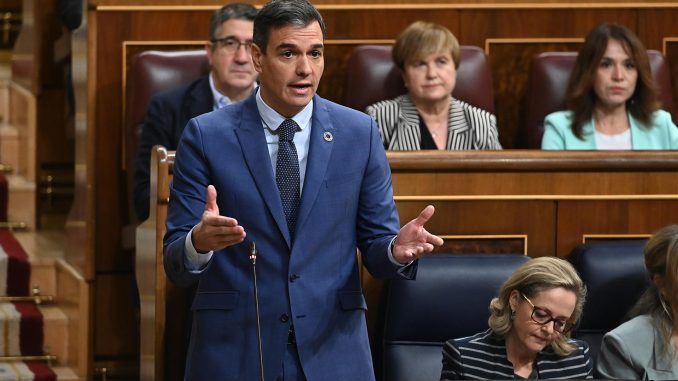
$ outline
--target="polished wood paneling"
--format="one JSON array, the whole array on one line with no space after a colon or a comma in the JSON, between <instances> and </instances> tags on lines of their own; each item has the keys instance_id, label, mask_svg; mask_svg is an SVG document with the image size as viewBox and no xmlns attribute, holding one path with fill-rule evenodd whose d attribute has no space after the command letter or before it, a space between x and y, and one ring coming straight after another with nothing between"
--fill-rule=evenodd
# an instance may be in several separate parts
<instances>
[{"instance_id":1,"label":"polished wood paneling","mask_svg":"<svg viewBox=\"0 0 678 381\"><path fill-rule=\"evenodd\" d=\"M584 235L630 235L639 236L652 234L664 226L676 223L676 215L678 215L678 199L669 201L661 200L631 200L563 201L559 202L558 219L558 238L556 255L560 257L568 257L572 249L577 245L582 243Z\"/></svg>"},{"instance_id":2,"label":"polished wood paneling","mask_svg":"<svg viewBox=\"0 0 678 381\"><path fill-rule=\"evenodd\" d=\"M95 360L113 356L138 354L139 342L139 315L134 302L137 298L137 291L133 274L97 274L94 286L94 334L96 338L94 342L94 350Z\"/></svg>"},{"instance_id":3,"label":"polished wood paneling","mask_svg":"<svg viewBox=\"0 0 678 381\"><path fill-rule=\"evenodd\" d=\"M657 4L666 4L666 2L658 2L644 3L637 0L599 0L595 2L576 1L564 4L562 0L543 0L536 2L529 2L514 0L477 0L470 2L466 0L426 0L425 3L430 7L479 7L485 5L493 7L503 6L534 7L561 7L565 6L584 7L653 6ZM315 0L311 2L321 9L332 7L349 7L353 9L383 7L406 8L416 8L421 6L419 1L407 0L374 0L367 2L363 0ZM93 6L106 7L155 7L186 7L186 0L160 0L148 1L141 5L139 0L89 0ZM218 0L192 0L189 8L200 6L211 9L219 8L224 3ZM241 2L259 5L264 2L258 2L251 0L245 0Z\"/></svg>"},{"instance_id":4,"label":"polished wood paneling","mask_svg":"<svg viewBox=\"0 0 678 381\"><path fill-rule=\"evenodd\" d=\"M526 237L527 243L526 254L532 256L554 255L555 232L553 228L556 221L556 202L547 200L495 200L487 201L483 200L447 201L432 200L412 201L400 201L396 199L401 225L416 217L426 205L431 204L436 207L436 213L427 225L427 229L434 234L443 236L450 235L480 236L497 235L518 235ZM475 240L476 246L475 252L496 253L496 241L488 240ZM401 190L396 186L395 191L397 197L402 194ZM513 253L524 253L521 247ZM454 251L458 253L468 253L464 251ZM541 221L537 225L534 221ZM394 177L401 176L396 173Z\"/></svg>"},{"instance_id":5,"label":"polished wood paneling","mask_svg":"<svg viewBox=\"0 0 678 381\"><path fill-rule=\"evenodd\" d=\"M68 332L68 356L69 362L59 364L70 368L82 379L91 379L92 334L91 325L92 297L91 286L70 264L62 260L57 260L55 265L56 275L57 296L55 301L67 318Z\"/></svg>"}]
</instances>

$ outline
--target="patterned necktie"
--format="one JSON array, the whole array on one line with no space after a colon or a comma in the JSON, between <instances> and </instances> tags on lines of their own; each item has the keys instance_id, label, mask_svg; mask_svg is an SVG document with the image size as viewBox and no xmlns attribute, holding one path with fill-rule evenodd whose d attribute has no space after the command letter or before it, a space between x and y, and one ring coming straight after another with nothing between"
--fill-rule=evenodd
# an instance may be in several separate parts
<instances>
[{"instance_id":1,"label":"patterned necktie","mask_svg":"<svg viewBox=\"0 0 678 381\"><path fill-rule=\"evenodd\" d=\"M291 238L294 236L298 211L300 202L300 178L299 165L297 153L293 138L295 133L299 127L297 123L291 119L285 119L278 129L279 145L276 167L276 182L279 189L281 200Z\"/></svg>"}]
</instances>

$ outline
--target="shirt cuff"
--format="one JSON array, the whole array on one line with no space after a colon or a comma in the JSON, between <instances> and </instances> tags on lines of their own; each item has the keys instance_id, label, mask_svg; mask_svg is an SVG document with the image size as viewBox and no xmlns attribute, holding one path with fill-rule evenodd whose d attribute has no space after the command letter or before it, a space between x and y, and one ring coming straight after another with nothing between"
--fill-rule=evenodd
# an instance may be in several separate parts
<instances>
[{"instance_id":1,"label":"shirt cuff","mask_svg":"<svg viewBox=\"0 0 678 381\"><path fill-rule=\"evenodd\" d=\"M415 261L413 260L406 264L402 264L396 261L394 257L393 256L393 252L392 252L395 242L397 235L393 237L393 238L389 244L388 249L388 257L391 262L392 263L398 267L402 268L410 265Z\"/></svg>"},{"instance_id":2,"label":"shirt cuff","mask_svg":"<svg viewBox=\"0 0 678 381\"><path fill-rule=\"evenodd\" d=\"M214 251L210 251L204 254L198 253L192 243L192 233L194 228L192 228L187 235L185 241L185 250L184 264L188 271L194 273L200 273L206 268L212 257Z\"/></svg>"}]
</instances>

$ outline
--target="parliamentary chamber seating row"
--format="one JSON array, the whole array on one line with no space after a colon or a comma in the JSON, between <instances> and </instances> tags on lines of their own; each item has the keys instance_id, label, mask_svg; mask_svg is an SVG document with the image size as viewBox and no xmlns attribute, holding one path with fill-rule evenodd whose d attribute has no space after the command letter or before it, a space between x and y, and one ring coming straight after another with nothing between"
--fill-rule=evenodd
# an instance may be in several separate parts
<instances>
[{"instance_id":1,"label":"parliamentary chamber seating row","mask_svg":"<svg viewBox=\"0 0 678 381\"><path fill-rule=\"evenodd\" d=\"M140 53L134 58L126 90L126 113L125 117L126 147L136 147L148 101L152 94L180 85L207 73L209 68L204 50L190 51L148 51ZM577 56L576 52L546 52L535 56L532 63L525 105L526 120L525 133L528 148L540 148L543 131L543 119L550 113L565 109L565 93L569 76ZM391 58L391 45L364 45L355 48L350 58L346 72L344 105L362 111L368 106L381 100L391 99L406 92L400 73ZM457 80L453 96L492 113L495 111L491 70L487 57L481 48L473 46L461 46L461 64L457 71ZM669 65L663 54L655 50L648 50L653 78L658 87L662 108L675 115L675 104ZM127 163L133 168L135 149L129 149L126 156Z\"/></svg>"}]
</instances>

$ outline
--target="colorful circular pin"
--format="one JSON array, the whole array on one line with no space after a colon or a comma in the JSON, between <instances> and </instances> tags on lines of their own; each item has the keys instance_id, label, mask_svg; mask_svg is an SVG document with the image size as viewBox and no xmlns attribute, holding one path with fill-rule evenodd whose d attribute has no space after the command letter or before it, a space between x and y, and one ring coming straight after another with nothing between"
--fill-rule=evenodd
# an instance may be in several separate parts
<instances>
[{"instance_id":1,"label":"colorful circular pin","mask_svg":"<svg viewBox=\"0 0 678 381\"><path fill-rule=\"evenodd\" d=\"M326 133L325 131L323 136L325 141L330 142L333 140L333 136L332 133L327 131Z\"/></svg>"}]
</instances>

